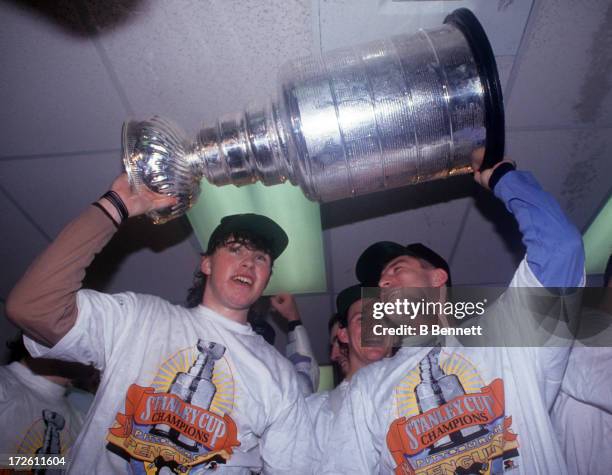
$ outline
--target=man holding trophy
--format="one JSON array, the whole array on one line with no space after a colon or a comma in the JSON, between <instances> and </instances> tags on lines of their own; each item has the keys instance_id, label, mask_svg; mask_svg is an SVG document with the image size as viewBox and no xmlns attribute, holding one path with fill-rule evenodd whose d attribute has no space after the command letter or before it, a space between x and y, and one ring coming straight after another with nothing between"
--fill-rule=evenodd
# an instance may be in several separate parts
<instances>
[{"instance_id":1,"label":"man holding trophy","mask_svg":"<svg viewBox=\"0 0 612 475\"><path fill-rule=\"evenodd\" d=\"M174 199L144 190L135 193L130 187L126 175L119 176L109 191L72 222L34 263L10 294L7 304L8 317L24 329L26 346L33 355L90 363L102 371L100 388L83 430L71 453L73 473L146 473L151 468L197 472L222 467L234 474L263 470L270 473L308 473L313 465L311 421L292 365L246 324L248 308L258 299L269 281L273 262L284 250L289 240L283 230L269 218L253 214L226 216L211 236L200 266L207 279L201 305L189 310L155 297L126 292L114 295L79 289L87 266L112 237L123 220L173 204Z\"/></svg>"},{"instance_id":2,"label":"man holding trophy","mask_svg":"<svg viewBox=\"0 0 612 475\"><path fill-rule=\"evenodd\" d=\"M563 451L554 431L549 413L558 394L569 357L572 339L554 339L565 322L560 319L553 322L559 324L550 334L533 313L532 295L560 302L556 290L584 286L584 254L581 237L552 197L543 191L530 173L515 170L513 162L503 161L491 169L475 173L475 180L502 200L518 222L527 252L506 291L483 316L485 336L468 347L453 338L420 338L409 336L394 357L370 365L355 375L334 427L321 473L331 474L353 474L390 473L413 475L420 473L495 473L533 474L568 473ZM372 245L362 253L356 266L357 277L367 286L379 286L383 295L422 290L433 295L432 302L443 301L450 283L450 268L442 257L422 244L404 246L397 243L380 242ZM545 345L532 336L543 333L550 344ZM487 339L495 331L502 334L500 339ZM476 155L474 169L478 170L480 156ZM566 302L575 301L570 295Z\"/></svg>"}]
</instances>

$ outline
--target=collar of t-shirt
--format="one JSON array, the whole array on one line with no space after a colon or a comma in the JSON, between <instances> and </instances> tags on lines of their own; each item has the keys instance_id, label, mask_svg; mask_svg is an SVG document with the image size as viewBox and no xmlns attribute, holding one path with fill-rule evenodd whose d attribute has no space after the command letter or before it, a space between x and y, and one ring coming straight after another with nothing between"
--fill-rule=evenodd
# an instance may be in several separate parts
<instances>
[{"instance_id":1,"label":"collar of t-shirt","mask_svg":"<svg viewBox=\"0 0 612 475\"><path fill-rule=\"evenodd\" d=\"M15 378L27 387L41 394L46 398L59 399L65 395L66 391L66 387L49 380L44 377L34 373L25 365L16 361L8 365L8 368L13 374Z\"/></svg>"},{"instance_id":2,"label":"collar of t-shirt","mask_svg":"<svg viewBox=\"0 0 612 475\"><path fill-rule=\"evenodd\" d=\"M256 334L249 323L243 324L230 319L217 313L202 304L193 309L195 315L199 318L203 317L208 319L223 327L227 330L233 332L248 335L254 335Z\"/></svg>"}]
</instances>

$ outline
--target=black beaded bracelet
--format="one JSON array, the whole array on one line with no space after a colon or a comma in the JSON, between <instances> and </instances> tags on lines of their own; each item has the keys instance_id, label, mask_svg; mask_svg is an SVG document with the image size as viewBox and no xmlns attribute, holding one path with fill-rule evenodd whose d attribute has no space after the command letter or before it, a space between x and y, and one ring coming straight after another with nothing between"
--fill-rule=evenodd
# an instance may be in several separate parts
<instances>
[{"instance_id":1,"label":"black beaded bracelet","mask_svg":"<svg viewBox=\"0 0 612 475\"><path fill-rule=\"evenodd\" d=\"M120 196L113 190L108 190L101 198L107 199L115 208L121 218L121 222L125 221L129 216L128 210Z\"/></svg>"},{"instance_id":2,"label":"black beaded bracelet","mask_svg":"<svg viewBox=\"0 0 612 475\"><path fill-rule=\"evenodd\" d=\"M111 221L117 229L119 228L119 224L115 219L101 204L97 202L93 202L92 205L93 206L101 210Z\"/></svg>"},{"instance_id":3,"label":"black beaded bracelet","mask_svg":"<svg viewBox=\"0 0 612 475\"><path fill-rule=\"evenodd\" d=\"M507 173L516 169L516 164L509 162L507 162L500 165L494 170L489 179L489 183L488 184L489 188L493 191L495 187L501 178Z\"/></svg>"}]
</instances>

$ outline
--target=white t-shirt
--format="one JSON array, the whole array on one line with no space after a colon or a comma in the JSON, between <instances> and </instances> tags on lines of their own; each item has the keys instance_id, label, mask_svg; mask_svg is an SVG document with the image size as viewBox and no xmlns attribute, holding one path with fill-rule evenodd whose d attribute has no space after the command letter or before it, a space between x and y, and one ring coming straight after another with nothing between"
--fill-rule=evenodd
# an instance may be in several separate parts
<instances>
[{"instance_id":1,"label":"white t-shirt","mask_svg":"<svg viewBox=\"0 0 612 475\"><path fill-rule=\"evenodd\" d=\"M323 462L322 473L335 474L479 474L567 474L565 462L548 414L559 388L566 365L569 348L471 348L442 346L438 347L401 348L394 357L366 366L352 378L345 404L337 417ZM541 287L524 260L516 273L511 285L517 287ZM509 325L522 325L521 317L506 301L500 308L508 310L502 321ZM440 405L439 392L444 398Z\"/></svg>"},{"instance_id":2,"label":"white t-shirt","mask_svg":"<svg viewBox=\"0 0 612 475\"><path fill-rule=\"evenodd\" d=\"M65 397L66 388L32 372L28 367L18 362L14 362L8 365L0 367L0 454L65 454L74 443L83 423L83 414L73 408Z\"/></svg>"},{"instance_id":3,"label":"white t-shirt","mask_svg":"<svg viewBox=\"0 0 612 475\"><path fill-rule=\"evenodd\" d=\"M101 382L90 412L72 454L71 473L144 473L156 466L168 474L172 468L190 467L190 475L216 468L221 473L245 473L262 470L266 473L308 473L312 464L312 425L291 364L249 326L225 318L202 306L190 309L174 305L160 298L129 293L110 295L84 290L77 293L78 317L74 327L51 350L25 338L27 347L33 355L91 363L102 371Z\"/></svg>"},{"instance_id":4,"label":"white t-shirt","mask_svg":"<svg viewBox=\"0 0 612 475\"><path fill-rule=\"evenodd\" d=\"M316 447L320 455L324 453L335 418L343 404L349 384L347 380L343 380L337 387L333 389L312 394L305 399L314 425L314 434Z\"/></svg>"},{"instance_id":5,"label":"white t-shirt","mask_svg":"<svg viewBox=\"0 0 612 475\"><path fill-rule=\"evenodd\" d=\"M604 327L603 331L585 340L577 339L571 351L562 386L551 413L551 417L567 461L569 473L573 475L608 475L612 470L612 348L603 346L586 347L584 343L592 345L610 345L612 341L612 328L609 324L612 317L596 310L582 314L583 324L590 328ZM597 324L604 318L606 325Z\"/></svg>"}]
</instances>

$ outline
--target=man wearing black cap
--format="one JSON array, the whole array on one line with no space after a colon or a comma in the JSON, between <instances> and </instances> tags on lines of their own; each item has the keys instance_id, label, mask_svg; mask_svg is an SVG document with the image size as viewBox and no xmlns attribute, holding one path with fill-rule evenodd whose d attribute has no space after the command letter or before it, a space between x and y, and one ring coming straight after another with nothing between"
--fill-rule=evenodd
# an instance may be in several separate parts
<instances>
[{"instance_id":1,"label":"man wearing black cap","mask_svg":"<svg viewBox=\"0 0 612 475\"><path fill-rule=\"evenodd\" d=\"M25 344L33 355L90 363L102 371L100 387L82 432L71 453L72 473L148 473L152 470L180 473L216 470L247 474L253 471L307 473L312 465L311 422L291 364L246 324L248 310L267 285L274 260L283 252L289 240L283 230L269 218L253 214L226 216L212 234L200 266L207 279L201 305L189 309L172 304L160 298L128 292L112 295L80 289L87 265L106 244L124 219L173 204L173 199L145 191L133 192L124 174L113 183L111 190L68 226L30 268L8 297L6 314L26 332Z\"/></svg>"},{"instance_id":2,"label":"man wearing black cap","mask_svg":"<svg viewBox=\"0 0 612 475\"><path fill-rule=\"evenodd\" d=\"M335 425L342 433L332 432L321 472L329 474L350 473L442 474L475 473L557 474L567 472L566 463L552 427L549 412L559 390L569 351L568 347L539 348L497 347L462 347L450 338L440 338L436 347L402 347L394 357L368 366L355 375ZM531 174L515 171L512 163L503 161L491 170L475 174L476 181L499 197L518 221L527 253L510 283L510 287L574 287L584 285L584 255L580 235L563 214L557 203L541 189ZM357 276L367 285L376 285L397 293L401 289L438 289L437 295L444 301L444 290L450 283L450 269L445 260L435 252L422 244L404 245L380 241L362 253L356 268ZM500 326L507 329L522 328L530 322L531 317L520 312L507 291L496 303Z\"/></svg>"}]
</instances>

